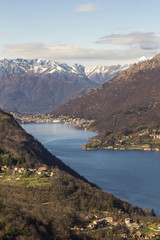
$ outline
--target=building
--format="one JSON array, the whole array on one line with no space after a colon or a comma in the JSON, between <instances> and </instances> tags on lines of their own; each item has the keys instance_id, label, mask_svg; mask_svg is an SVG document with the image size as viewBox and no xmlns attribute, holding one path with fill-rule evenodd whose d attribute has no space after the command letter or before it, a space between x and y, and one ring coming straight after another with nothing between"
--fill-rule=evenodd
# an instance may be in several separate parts
<instances>
[{"instance_id":1,"label":"building","mask_svg":"<svg viewBox=\"0 0 160 240\"><path fill-rule=\"evenodd\" d=\"M105 220L110 223L113 223L113 217L106 217Z\"/></svg>"},{"instance_id":2,"label":"building","mask_svg":"<svg viewBox=\"0 0 160 240\"><path fill-rule=\"evenodd\" d=\"M130 224L131 223L131 219L130 218L126 218L125 221L126 224Z\"/></svg>"}]
</instances>

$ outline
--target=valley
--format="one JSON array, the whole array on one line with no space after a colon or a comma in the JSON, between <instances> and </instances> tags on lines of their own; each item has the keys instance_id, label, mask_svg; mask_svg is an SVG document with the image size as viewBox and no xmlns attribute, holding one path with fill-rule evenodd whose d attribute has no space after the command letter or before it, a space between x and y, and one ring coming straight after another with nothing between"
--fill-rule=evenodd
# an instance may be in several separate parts
<instances>
[{"instance_id":1,"label":"valley","mask_svg":"<svg viewBox=\"0 0 160 240\"><path fill-rule=\"evenodd\" d=\"M144 224L148 221L159 225L159 219L150 213L138 207L134 207L127 202L115 197L111 194L101 190L94 184L90 182L53 155L37 140L25 131L15 120L12 115L0 110L0 194L0 237L3 239L39 239L43 238L52 239L100 239L122 239L121 234L126 234L128 238L132 232L129 228L126 232L126 226L119 224L116 226L108 224L106 219L104 226L102 219L109 217L113 217L115 221L122 221L126 218L131 218L136 223L140 221ZM97 216L97 224L94 226L94 216ZM93 222L94 228L86 227ZM135 230L139 229L139 225L135 224Z\"/></svg>"},{"instance_id":2,"label":"valley","mask_svg":"<svg viewBox=\"0 0 160 240\"><path fill-rule=\"evenodd\" d=\"M149 240L153 239L160 240L160 192L159 188L160 178L160 45L159 17L160 1L125 1L86 0L68 1L64 0L58 1L51 0L39 1L1 0L0 19L1 24L0 33L0 240Z\"/></svg>"},{"instance_id":3,"label":"valley","mask_svg":"<svg viewBox=\"0 0 160 240\"><path fill-rule=\"evenodd\" d=\"M29 133L29 135L22 129L11 115L1 110L0 113L0 130L1 134L0 143L0 160L1 164L0 177L0 232L2 239L18 239L19 237L25 239L41 239L41 237L49 239L57 238L58 239L110 239L114 240L132 237L135 234L141 234L141 236L146 236L151 234L157 237L156 232L160 223L158 218L154 216L154 210L148 211L133 206L127 202L115 197L111 194L101 190L94 184L90 182L53 155L35 139ZM153 230L149 230L151 222L154 226ZM108 221L112 217L114 223ZM142 225L140 233L137 233Z\"/></svg>"},{"instance_id":4,"label":"valley","mask_svg":"<svg viewBox=\"0 0 160 240\"><path fill-rule=\"evenodd\" d=\"M14 118L20 123L32 123L47 124L62 123L72 125L78 129L84 129L97 132L98 136L92 136L89 142L81 146L82 149L87 150L105 149L110 150L139 150L157 152L160 150L159 107L158 81L159 65L159 55L154 58L132 66L123 71L119 76L95 89L92 89L83 96L69 101L68 103L47 114L35 113L18 113L12 111L13 116L1 110L0 117L1 122L0 127L1 134L0 141L0 159L1 165L0 182L2 194L0 200L3 206L1 217L2 226L1 228L2 236L8 238L11 236L19 237L18 236L39 238L42 234L49 239L56 235L58 239L81 239L107 239L140 238L159 238L159 218L156 217L154 209L148 210L133 206L127 202L99 189L94 183L71 168L69 162L66 164L53 155L35 139L28 135L17 123ZM13 219L12 213L5 217L5 209L10 212L9 200L11 196L26 217L23 219L21 213L19 215L13 204L12 207L18 216L16 230L8 218ZM32 83L34 75L35 82L39 84L41 76L34 72L17 74L22 84L26 76ZM35 190L38 201L34 206L31 202L34 198ZM45 215L39 213L40 205L43 205ZM15 72L14 76L10 76L15 82L20 83L15 77ZM154 72L154 76L151 83L148 76L152 76L152 72ZM147 98L148 90L150 89L150 98ZM31 205L33 211L27 214ZM51 76L45 74L45 78L49 79ZM109 217L113 219L113 223L108 221ZM27 195L29 195L29 201L25 200ZM23 226L20 224L18 219L21 219ZM32 232L27 231L31 226ZM19 193L23 187L23 194ZM6 193L7 188L11 194ZM57 214L57 211L62 213L62 215ZM84 82L80 76L80 82ZM130 164L133 163L130 156ZM50 213L54 212L54 218ZM35 221L30 220L27 224L30 217ZM125 219L129 220L126 224ZM4 78L9 75L3 75ZM22 201L26 202L25 206ZM108 185L108 189L112 186ZM60 228L60 232L56 230ZM136 177L134 181L136 184Z\"/></svg>"}]
</instances>

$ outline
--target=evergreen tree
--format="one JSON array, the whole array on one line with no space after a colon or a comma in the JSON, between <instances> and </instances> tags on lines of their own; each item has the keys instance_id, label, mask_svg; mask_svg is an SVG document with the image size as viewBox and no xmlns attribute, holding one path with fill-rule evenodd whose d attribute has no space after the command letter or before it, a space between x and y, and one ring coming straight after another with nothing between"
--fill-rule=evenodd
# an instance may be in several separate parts
<instances>
[{"instance_id":1,"label":"evergreen tree","mask_svg":"<svg viewBox=\"0 0 160 240\"><path fill-rule=\"evenodd\" d=\"M151 216L156 216L154 209L152 207L151 212Z\"/></svg>"}]
</instances>

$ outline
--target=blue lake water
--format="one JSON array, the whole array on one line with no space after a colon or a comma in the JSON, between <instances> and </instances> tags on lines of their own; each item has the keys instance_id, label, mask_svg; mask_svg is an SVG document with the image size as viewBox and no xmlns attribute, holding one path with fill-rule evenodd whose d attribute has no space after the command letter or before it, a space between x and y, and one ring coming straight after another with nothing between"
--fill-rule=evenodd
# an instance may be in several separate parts
<instances>
[{"instance_id":1,"label":"blue lake water","mask_svg":"<svg viewBox=\"0 0 160 240\"><path fill-rule=\"evenodd\" d=\"M102 150L88 151L81 150L81 145L88 141L88 137L97 135L95 133L76 129L71 125L56 123L47 123L43 124L37 123L32 123L30 124L23 124L22 126L27 132L32 134L36 138L51 152L72 168L82 175L90 181L98 185L103 190L109 192L122 199L128 200L130 202L135 206L154 208L157 214L160 215L160 187L159 189L160 181L160 152L129 151Z\"/></svg>"}]
</instances>

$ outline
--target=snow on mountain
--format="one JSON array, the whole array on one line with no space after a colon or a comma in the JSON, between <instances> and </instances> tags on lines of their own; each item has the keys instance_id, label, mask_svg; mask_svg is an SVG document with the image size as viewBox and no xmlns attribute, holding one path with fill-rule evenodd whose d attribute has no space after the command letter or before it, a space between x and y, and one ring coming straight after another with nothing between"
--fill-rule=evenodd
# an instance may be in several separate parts
<instances>
[{"instance_id":1,"label":"snow on mountain","mask_svg":"<svg viewBox=\"0 0 160 240\"><path fill-rule=\"evenodd\" d=\"M1 59L0 62L0 70L1 74L8 73L21 73L32 72L42 74L50 74L56 72L71 72L77 74L81 74L81 72L79 68L77 67L71 67L64 63L59 63L51 60L47 60L31 59L33 60L19 59L10 60L6 59Z\"/></svg>"},{"instance_id":2,"label":"snow on mountain","mask_svg":"<svg viewBox=\"0 0 160 240\"><path fill-rule=\"evenodd\" d=\"M141 59L140 57L136 63L140 63L148 60L150 59L144 56L141 57Z\"/></svg>"},{"instance_id":3,"label":"snow on mountain","mask_svg":"<svg viewBox=\"0 0 160 240\"><path fill-rule=\"evenodd\" d=\"M82 65L76 64L72 66L66 65L68 64L56 62L52 60L47 60L33 59L29 60L23 59L10 59L12 60L6 59L1 59L0 62L0 74L4 74L25 73L31 72L39 74L52 74L56 72L60 73L65 72L69 73L78 74L78 76L89 78L91 80L99 84L100 84L107 81L120 74L120 73L123 69L123 66L119 65L111 66L95 66L90 68L86 68Z\"/></svg>"},{"instance_id":4,"label":"snow on mountain","mask_svg":"<svg viewBox=\"0 0 160 240\"><path fill-rule=\"evenodd\" d=\"M130 67L133 64L128 64L122 65L118 64L120 65L101 66L95 66L88 68L85 69L85 72L87 76L90 80L94 81L99 84L102 84L116 77L123 71ZM142 63L142 62L150 60L152 57L151 58L147 58L144 56L143 56L136 62L138 64Z\"/></svg>"},{"instance_id":5,"label":"snow on mountain","mask_svg":"<svg viewBox=\"0 0 160 240\"><path fill-rule=\"evenodd\" d=\"M78 77L83 77L88 78L93 81L100 85L101 84L110 80L117 76L123 71L132 65L130 64L122 65L100 66L86 67L86 68L82 65L76 64L72 66L70 66L65 63L60 63L52 60L48 60L32 59L31 60L18 58L19 59L0 59L0 75L4 74L25 73L32 72L38 74L51 74L55 73L55 72L60 74L65 72L66 73L78 74ZM138 64L144 61L145 61L149 60L147 58L143 56L136 63Z\"/></svg>"},{"instance_id":6,"label":"snow on mountain","mask_svg":"<svg viewBox=\"0 0 160 240\"><path fill-rule=\"evenodd\" d=\"M117 65L112 65L110 66L96 66L88 68L85 69L85 72L88 78L92 79L91 80L101 84L112 79L120 74L123 70L127 69L130 65L123 65L125 66Z\"/></svg>"}]
</instances>

